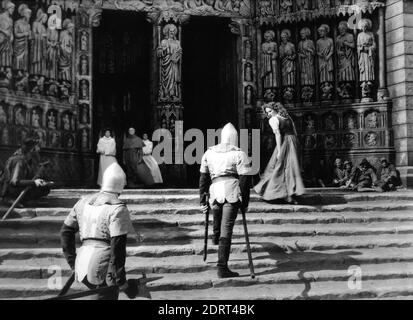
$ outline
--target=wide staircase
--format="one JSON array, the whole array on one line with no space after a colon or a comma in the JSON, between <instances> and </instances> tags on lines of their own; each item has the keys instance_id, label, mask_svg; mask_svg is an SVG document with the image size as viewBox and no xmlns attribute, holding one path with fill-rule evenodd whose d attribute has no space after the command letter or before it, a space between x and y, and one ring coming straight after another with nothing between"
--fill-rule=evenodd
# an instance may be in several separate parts
<instances>
[{"instance_id":1,"label":"wide staircase","mask_svg":"<svg viewBox=\"0 0 413 320\"><path fill-rule=\"evenodd\" d=\"M413 299L413 192L402 190L389 193L372 193L362 194L345 192L335 189L310 189L298 205L266 204L253 194L247 217L252 252L256 276L255 280L250 278L241 214L234 229L233 243L229 266L240 273L240 278L218 279L216 273L217 248L209 241L207 262L203 261L204 215L200 213L197 190L126 190L122 197L128 204L136 233L130 237L128 247L127 270L128 278L144 278L141 282L139 299L383 299ZM55 190L35 208L17 209L6 221L0 221L0 299L43 299L55 296L71 273L65 261L60 248L59 230L66 215L81 195L91 194L94 190ZM68 293L82 292L86 289L76 282ZM4 213L7 208L1 207L0 214Z\"/></svg>"}]
</instances>

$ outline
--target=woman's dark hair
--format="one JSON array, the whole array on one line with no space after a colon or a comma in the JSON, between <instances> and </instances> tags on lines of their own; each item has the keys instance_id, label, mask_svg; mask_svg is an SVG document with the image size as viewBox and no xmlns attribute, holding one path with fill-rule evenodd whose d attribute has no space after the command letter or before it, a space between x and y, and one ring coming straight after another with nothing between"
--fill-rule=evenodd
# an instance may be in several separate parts
<instances>
[{"instance_id":1,"label":"woman's dark hair","mask_svg":"<svg viewBox=\"0 0 413 320\"><path fill-rule=\"evenodd\" d=\"M111 136L113 135L112 130L109 128L105 128L102 133L103 133L103 137L105 135L107 131L109 131Z\"/></svg>"}]
</instances>

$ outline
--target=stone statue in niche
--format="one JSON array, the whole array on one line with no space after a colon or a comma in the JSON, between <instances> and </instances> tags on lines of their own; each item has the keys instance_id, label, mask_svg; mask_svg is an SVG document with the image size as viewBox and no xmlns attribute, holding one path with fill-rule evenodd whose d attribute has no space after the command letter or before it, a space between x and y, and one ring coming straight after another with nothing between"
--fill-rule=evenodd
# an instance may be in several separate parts
<instances>
[{"instance_id":1,"label":"stone statue in niche","mask_svg":"<svg viewBox=\"0 0 413 320\"><path fill-rule=\"evenodd\" d=\"M280 10L282 14L289 14L291 13L293 8L293 4L292 0L281 0L280 7L281 10Z\"/></svg>"},{"instance_id":2,"label":"stone statue in niche","mask_svg":"<svg viewBox=\"0 0 413 320\"><path fill-rule=\"evenodd\" d=\"M278 87L278 65L277 61L278 53L277 43L274 41L275 37L275 32L272 30L267 30L264 34L265 41L262 45L261 52L261 57L262 62L261 71L261 78L264 91L269 88L274 88Z\"/></svg>"},{"instance_id":3,"label":"stone statue in niche","mask_svg":"<svg viewBox=\"0 0 413 320\"><path fill-rule=\"evenodd\" d=\"M338 64L338 82L351 82L355 80L355 51L354 53L355 45L355 40L353 35L348 30L348 25L347 21L340 21L338 28L339 34L336 40L336 48Z\"/></svg>"},{"instance_id":4,"label":"stone statue in niche","mask_svg":"<svg viewBox=\"0 0 413 320\"><path fill-rule=\"evenodd\" d=\"M89 145L89 140L88 133L87 129L82 129L81 134L81 148L85 150L86 149L88 149Z\"/></svg>"},{"instance_id":5,"label":"stone statue in niche","mask_svg":"<svg viewBox=\"0 0 413 320\"><path fill-rule=\"evenodd\" d=\"M336 129L336 123L332 114L329 114L325 119L325 129L329 131L335 131Z\"/></svg>"},{"instance_id":6,"label":"stone statue in niche","mask_svg":"<svg viewBox=\"0 0 413 320\"><path fill-rule=\"evenodd\" d=\"M52 148L60 148L60 137L58 132L54 131L50 134L49 145Z\"/></svg>"},{"instance_id":7,"label":"stone statue in niche","mask_svg":"<svg viewBox=\"0 0 413 320\"><path fill-rule=\"evenodd\" d=\"M84 100L88 100L89 98L89 84L87 80L84 79L80 81L80 99Z\"/></svg>"},{"instance_id":8,"label":"stone statue in niche","mask_svg":"<svg viewBox=\"0 0 413 320\"><path fill-rule=\"evenodd\" d=\"M73 43L73 34L74 26L73 22L69 19L65 19L63 23L63 29L60 34L60 44L58 61L59 75L59 79L65 81L71 82L72 78L72 65Z\"/></svg>"},{"instance_id":9,"label":"stone statue in niche","mask_svg":"<svg viewBox=\"0 0 413 320\"><path fill-rule=\"evenodd\" d=\"M45 25L47 21L48 17L46 13L40 8L37 12L36 16L36 20L34 21L32 26L33 38L31 49L30 74L37 75L46 76L46 69L47 47L47 30Z\"/></svg>"},{"instance_id":10,"label":"stone statue in niche","mask_svg":"<svg viewBox=\"0 0 413 320\"><path fill-rule=\"evenodd\" d=\"M65 147L69 149L72 149L74 146L74 140L73 136L69 134L69 135L66 136Z\"/></svg>"},{"instance_id":11,"label":"stone statue in niche","mask_svg":"<svg viewBox=\"0 0 413 320\"><path fill-rule=\"evenodd\" d=\"M246 40L244 43L244 47L245 59L250 60L252 56L252 41L250 40Z\"/></svg>"},{"instance_id":12,"label":"stone statue in niche","mask_svg":"<svg viewBox=\"0 0 413 320\"><path fill-rule=\"evenodd\" d=\"M297 5L297 8L299 11L304 10L308 10L309 8L309 0L298 0L296 1Z\"/></svg>"},{"instance_id":13,"label":"stone statue in niche","mask_svg":"<svg viewBox=\"0 0 413 320\"><path fill-rule=\"evenodd\" d=\"M308 27L305 27L300 30L301 40L298 45L298 54L300 70L300 77L301 85L305 86L310 84L310 86L315 84L314 64L315 48L314 42L310 39L311 32Z\"/></svg>"},{"instance_id":14,"label":"stone statue in niche","mask_svg":"<svg viewBox=\"0 0 413 320\"><path fill-rule=\"evenodd\" d=\"M83 55L80 58L80 75L88 75L89 73L89 61L87 56Z\"/></svg>"},{"instance_id":15,"label":"stone statue in niche","mask_svg":"<svg viewBox=\"0 0 413 320\"><path fill-rule=\"evenodd\" d=\"M252 82L253 80L253 67L251 63L246 63L244 69L244 81L248 82Z\"/></svg>"},{"instance_id":16,"label":"stone statue in niche","mask_svg":"<svg viewBox=\"0 0 413 320\"><path fill-rule=\"evenodd\" d=\"M1 144L6 145L8 145L10 141L9 140L9 132L7 126L5 126L2 131L1 140Z\"/></svg>"},{"instance_id":17,"label":"stone statue in niche","mask_svg":"<svg viewBox=\"0 0 413 320\"><path fill-rule=\"evenodd\" d=\"M337 88L337 92L339 97L343 99L347 99L351 98L351 91L352 87L350 83L347 82L343 82L342 84L341 82Z\"/></svg>"},{"instance_id":18,"label":"stone statue in niche","mask_svg":"<svg viewBox=\"0 0 413 320\"><path fill-rule=\"evenodd\" d=\"M43 130L36 130L35 132L35 136L38 138L40 147L45 147L46 145L45 136L46 138L45 133L45 131Z\"/></svg>"},{"instance_id":19,"label":"stone statue in niche","mask_svg":"<svg viewBox=\"0 0 413 320\"><path fill-rule=\"evenodd\" d=\"M294 88L290 87L287 87L283 89L283 99L287 102L289 102L293 100L294 98Z\"/></svg>"},{"instance_id":20,"label":"stone statue in niche","mask_svg":"<svg viewBox=\"0 0 413 320\"><path fill-rule=\"evenodd\" d=\"M356 118L354 114L349 114L346 116L345 127L345 128L351 130L356 129L357 125L357 123Z\"/></svg>"},{"instance_id":21,"label":"stone statue in niche","mask_svg":"<svg viewBox=\"0 0 413 320\"><path fill-rule=\"evenodd\" d=\"M328 25L324 24L318 28L319 38L317 41L317 51L319 66L319 71L320 83L328 82L332 82L334 80L333 69L334 68L333 61L333 57L334 49L333 40L327 36L330 29Z\"/></svg>"},{"instance_id":22,"label":"stone statue in niche","mask_svg":"<svg viewBox=\"0 0 413 320\"><path fill-rule=\"evenodd\" d=\"M35 76L30 80L31 88L31 93L36 94L41 94L44 92L45 78L44 76Z\"/></svg>"},{"instance_id":23,"label":"stone statue in niche","mask_svg":"<svg viewBox=\"0 0 413 320\"><path fill-rule=\"evenodd\" d=\"M273 16L274 14L273 5L272 0L260 0L259 3L259 11L261 16L264 17Z\"/></svg>"},{"instance_id":24,"label":"stone statue in niche","mask_svg":"<svg viewBox=\"0 0 413 320\"><path fill-rule=\"evenodd\" d=\"M71 121L70 117L68 113L65 113L62 118L62 128L63 130L67 130L67 131L71 130Z\"/></svg>"},{"instance_id":25,"label":"stone statue in niche","mask_svg":"<svg viewBox=\"0 0 413 320\"><path fill-rule=\"evenodd\" d=\"M306 86L302 88L301 97L302 98L304 102L310 102L312 99L314 95L314 90L313 88L309 86Z\"/></svg>"},{"instance_id":26,"label":"stone statue in niche","mask_svg":"<svg viewBox=\"0 0 413 320\"><path fill-rule=\"evenodd\" d=\"M304 127L306 132L311 132L315 130L315 122L314 118L310 115L307 115L305 119L304 120Z\"/></svg>"},{"instance_id":27,"label":"stone statue in niche","mask_svg":"<svg viewBox=\"0 0 413 320\"><path fill-rule=\"evenodd\" d=\"M247 105L251 105L253 100L253 87L250 85L248 85L245 89L244 103Z\"/></svg>"},{"instance_id":28,"label":"stone statue in niche","mask_svg":"<svg viewBox=\"0 0 413 320\"><path fill-rule=\"evenodd\" d=\"M336 145L336 140L334 136L335 135L326 135L324 141L325 147L328 149L334 148Z\"/></svg>"},{"instance_id":29,"label":"stone statue in niche","mask_svg":"<svg viewBox=\"0 0 413 320\"><path fill-rule=\"evenodd\" d=\"M12 17L15 9L15 5L11 2L4 1L2 2L4 11L0 15L0 67L4 73L4 68L10 68L12 65L13 45L12 45L14 37L13 30L13 21Z\"/></svg>"},{"instance_id":30,"label":"stone statue in niche","mask_svg":"<svg viewBox=\"0 0 413 320\"><path fill-rule=\"evenodd\" d=\"M54 80L58 79L58 61L59 39L59 34L57 30L58 29L54 29L48 28L47 31L47 42L46 65L46 75L49 79L53 79Z\"/></svg>"},{"instance_id":31,"label":"stone statue in niche","mask_svg":"<svg viewBox=\"0 0 413 320\"><path fill-rule=\"evenodd\" d=\"M29 41L32 36L31 30L29 22L31 17L31 11L26 4L21 4L18 9L18 12L21 17L19 20L17 20L14 26L14 36L13 57L14 59L13 63L13 67L15 70L28 71L29 57Z\"/></svg>"},{"instance_id":32,"label":"stone statue in niche","mask_svg":"<svg viewBox=\"0 0 413 320\"><path fill-rule=\"evenodd\" d=\"M379 126L378 114L375 110L374 112L369 113L366 118L367 118L367 128L378 128Z\"/></svg>"},{"instance_id":33,"label":"stone statue in niche","mask_svg":"<svg viewBox=\"0 0 413 320\"><path fill-rule=\"evenodd\" d=\"M264 97L265 101L269 102L274 101L275 101L276 95L276 93L274 89L266 89L264 93Z\"/></svg>"},{"instance_id":34,"label":"stone statue in niche","mask_svg":"<svg viewBox=\"0 0 413 320\"><path fill-rule=\"evenodd\" d=\"M161 101L179 101L181 98L181 67L182 49L179 41L177 38L178 28L173 24L167 24L163 29L163 34L164 38L157 50L157 54L160 59L161 77L160 81L159 96Z\"/></svg>"},{"instance_id":35,"label":"stone statue in niche","mask_svg":"<svg viewBox=\"0 0 413 320\"><path fill-rule=\"evenodd\" d=\"M25 110L21 107L18 107L15 112L15 124L18 125L25 125L26 123L25 118L26 114Z\"/></svg>"},{"instance_id":36,"label":"stone statue in niche","mask_svg":"<svg viewBox=\"0 0 413 320\"><path fill-rule=\"evenodd\" d=\"M282 72L282 86L294 86L295 84L296 65L295 62L296 56L296 52L294 44L289 41L291 37L291 33L289 29L284 29L281 33L281 39L282 43L280 44L279 51L282 67L281 66Z\"/></svg>"},{"instance_id":37,"label":"stone statue in niche","mask_svg":"<svg viewBox=\"0 0 413 320\"><path fill-rule=\"evenodd\" d=\"M82 31L80 37L80 50L83 51L87 51L89 47L89 40L88 33L86 31Z\"/></svg>"},{"instance_id":38,"label":"stone statue in niche","mask_svg":"<svg viewBox=\"0 0 413 320\"><path fill-rule=\"evenodd\" d=\"M86 124L89 123L89 109L88 105L84 104L82 104L80 108L80 121L82 124Z\"/></svg>"},{"instance_id":39,"label":"stone statue in niche","mask_svg":"<svg viewBox=\"0 0 413 320\"><path fill-rule=\"evenodd\" d=\"M317 0L318 9L320 10L322 9L326 9L330 7L330 0Z\"/></svg>"},{"instance_id":40,"label":"stone statue in niche","mask_svg":"<svg viewBox=\"0 0 413 320\"><path fill-rule=\"evenodd\" d=\"M321 84L321 96L322 100L331 100L332 98L332 92L334 87L333 86L330 82L325 82Z\"/></svg>"},{"instance_id":41,"label":"stone statue in niche","mask_svg":"<svg viewBox=\"0 0 413 320\"><path fill-rule=\"evenodd\" d=\"M50 111L47 116L47 128L50 129L54 130L56 129L56 125L57 115L55 111Z\"/></svg>"},{"instance_id":42,"label":"stone statue in niche","mask_svg":"<svg viewBox=\"0 0 413 320\"><path fill-rule=\"evenodd\" d=\"M365 100L363 101L371 101L370 94L371 96L371 91L372 83L375 79L375 74L374 70L375 62L376 48L376 44L373 33L370 31L372 27L372 23L370 19L362 19L359 24L360 29L363 31L359 33L357 40L358 63L359 67L359 80L362 84L362 96Z\"/></svg>"},{"instance_id":43,"label":"stone statue in niche","mask_svg":"<svg viewBox=\"0 0 413 320\"><path fill-rule=\"evenodd\" d=\"M41 116L39 110L35 108L35 109L32 110L31 125L36 128L39 128L41 125L40 120L41 122Z\"/></svg>"},{"instance_id":44,"label":"stone statue in niche","mask_svg":"<svg viewBox=\"0 0 413 320\"><path fill-rule=\"evenodd\" d=\"M343 141L345 146L350 147L356 147L358 145L357 140L357 138L355 134L351 133L347 134L345 134L344 137Z\"/></svg>"},{"instance_id":45,"label":"stone statue in niche","mask_svg":"<svg viewBox=\"0 0 413 320\"><path fill-rule=\"evenodd\" d=\"M7 114L5 110L5 107L1 105L0 106L0 124L6 124L7 122Z\"/></svg>"},{"instance_id":46,"label":"stone statue in niche","mask_svg":"<svg viewBox=\"0 0 413 320\"><path fill-rule=\"evenodd\" d=\"M377 134L373 132L369 132L365 137L365 141L368 146L373 147L377 145L378 143L378 136Z\"/></svg>"}]
</instances>

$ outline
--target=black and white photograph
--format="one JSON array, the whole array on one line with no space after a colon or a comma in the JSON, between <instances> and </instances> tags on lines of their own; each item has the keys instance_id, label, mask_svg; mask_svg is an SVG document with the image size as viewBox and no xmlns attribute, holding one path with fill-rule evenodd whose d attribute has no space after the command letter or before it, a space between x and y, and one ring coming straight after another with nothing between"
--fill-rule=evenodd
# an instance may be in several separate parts
<instances>
[{"instance_id":1,"label":"black and white photograph","mask_svg":"<svg viewBox=\"0 0 413 320\"><path fill-rule=\"evenodd\" d=\"M235 315L253 320L259 311L258 300L274 303L279 300L413 300L413 0L0 0L0 300L131 300L159 305L148 319L209 317Z\"/></svg>"}]
</instances>

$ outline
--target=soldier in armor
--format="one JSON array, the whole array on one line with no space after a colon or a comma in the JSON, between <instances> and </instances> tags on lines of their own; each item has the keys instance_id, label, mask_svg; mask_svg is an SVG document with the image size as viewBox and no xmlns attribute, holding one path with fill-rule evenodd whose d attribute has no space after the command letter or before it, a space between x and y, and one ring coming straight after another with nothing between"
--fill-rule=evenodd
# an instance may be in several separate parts
<instances>
[{"instance_id":1,"label":"soldier in armor","mask_svg":"<svg viewBox=\"0 0 413 320\"><path fill-rule=\"evenodd\" d=\"M250 176L251 163L246 154L241 149L237 147L238 141L238 135L236 130L233 125L229 123L223 129L221 135L221 143L208 149L202 159L200 171L200 181L199 185L202 210L205 214L210 206L214 221L213 224L213 243L218 246L218 277L222 278L237 277L239 274L230 270L228 266L233 228L239 209L246 210L249 204L250 188ZM207 204L206 195L209 191L209 202Z\"/></svg>"},{"instance_id":2,"label":"soldier in armor","mask_svg":"<svg viewBox=\"0 0 413 320\"><path fill-rule=\"evenodd\" d=\"M75 270L76 280L86 285L90 290L108 286L114 288L92 298L99 300L118 300L119 291L128 291L125 269L127 235L133 228L127 207L119 198L126 184L126 175L117 163L113 163L105 171L100 193L80 199L68 215L61 229L61 243L65 257L70 267ZM75 235L78 231L83 244L76 255Z\"/></svg>"}]
</instances>

